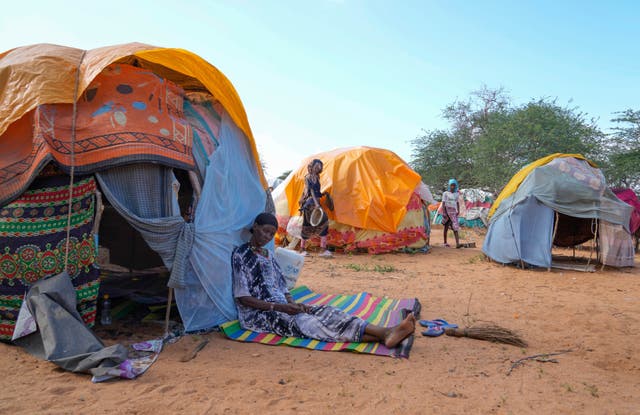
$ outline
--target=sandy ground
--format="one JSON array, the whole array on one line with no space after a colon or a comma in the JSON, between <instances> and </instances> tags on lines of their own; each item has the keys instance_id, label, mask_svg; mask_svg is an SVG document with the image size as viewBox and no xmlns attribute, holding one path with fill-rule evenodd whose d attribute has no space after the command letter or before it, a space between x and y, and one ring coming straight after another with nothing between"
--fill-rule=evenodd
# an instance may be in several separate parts
<instances>
[{"instance_id":1,"label":"sandy ground","mask_svg":"<svg viewBox=\"0 0 640 415\"><path fill-rule=\"evenodd\" d=\"M0 343L0 365L4 375L0 381L0 413L83 413L150 414L167 413L220 414L276 413L317 414L342 412L423 414L428 413L565 414L584 413L607 414L640 414L640 268L585 273L573 271L526 271L487 262L480 251L481 235L466 230L465 241L476 241L479 247L459 250L441 247L441 230L435 229L432 236L434 247L429 254L337 255L330 260L313 256L308 259L299 281L319 292L352 293L363 291L394 297L418 297L423 305L422 318L443 318L462 325L480 321L490 321L518 331L531 345L525 349L476 340L446 337L428 338L417 332L410 359L405 359L239 343L225 339L218 333L188 336L167 347L146 374L136 380L91 384L89 376L65 373L51 363L36 360L18 348ZM513 361L532 355L572 350L556 357L557 363L528 360L507 375ZM157 325L115 340L128 343L163 332ZM205 338L211 340L193 360L181 362ZM378 266L391 272L373 271Z\"/></svg>"}]
</instances>

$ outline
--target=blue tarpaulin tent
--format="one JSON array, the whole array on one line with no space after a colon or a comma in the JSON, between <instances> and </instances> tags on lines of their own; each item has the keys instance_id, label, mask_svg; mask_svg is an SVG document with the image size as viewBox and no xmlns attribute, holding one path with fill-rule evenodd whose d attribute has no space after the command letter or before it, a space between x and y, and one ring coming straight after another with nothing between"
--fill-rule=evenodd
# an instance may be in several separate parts
<instances>
[{"instance_id":1,"label":"blue tarpaulin tent","mask_svg":"<svg viewBox=\"0 0 640 415\"><path fill-rule=\"evenodd\" d=\"M564 246L575 246L595 237L599 237L600 261L604 264L618 266L632 266L634 257L631 236L628 229L631 208L619 200L608 187L601 171L585 160L567 155L559 154L532 169L509 196L499 195L500 203L491 217L488 231L483 246L483 252L495 261L502 263L521 263L550 268L552 260L551 251L553 245ZM514 187L507 185L505 189Z\"/></svg>"}]
</instances>

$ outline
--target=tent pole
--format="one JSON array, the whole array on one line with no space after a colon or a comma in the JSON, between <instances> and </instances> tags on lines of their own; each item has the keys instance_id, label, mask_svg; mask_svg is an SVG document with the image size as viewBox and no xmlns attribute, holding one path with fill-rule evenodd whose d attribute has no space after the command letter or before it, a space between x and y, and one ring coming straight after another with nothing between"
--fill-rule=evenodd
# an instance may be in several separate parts
<instances>
[{"instance_id":1,"label":"tent pole","mask_svg":"<svg viewBox=\"0 0 640 415\"><path fill-rule=\"evenodd\" d=\"M554 211L555 215L555 220L553 232L552 237L552 245L551 249L553 249L553 243L555 239L557 233L558 221L559 221L558 212L556 211ZM550 266L547 269L549 273L551 270L551 266Z\"/></svg>"},{"instance_id":2,"label":"tent pole","mask_svg":"<svg viewBox=\"0 0 640 415\"><path fill-rule=\"evenodd\" d=\"M189 172L188 170L188 174L190 181L191 185L195 193L197 198L200 198L201 192L202 191L200 183L198 178L195 172L190 170Z\"/></svg>"},{"instance_id":3,"label":"tent pole","mask_svg":"<svg viewBox=\"0 0 640 415\"><path fill-rule=\"evenodd\" d=\"M202 190L200 182L195 172L193 171L188 171L188 175L193 191L195 195L193 198L193 203L192 203L189 221L193 221L194 220L196 208L198 203L201 196L201 192Z\"/></svg>"},{"instance_id":4,"label":"tent pole","mask_svg":"<svg viewBox=\"0 0 640 415\"><path fill-rule=\"evenodd\" d=\"M164 332L165 338L168 334L170 313L171 311L171 307L173 300L173 288L169 286L168 297L167 306L165 316L165 321Z\"/></svg>"},{"instance_id":5,"label":"tent pole","mask_svg":"<svg viewBox=\"0 0 640 415\"><path fill-rule=\"evenodd\" d=\"M590 264L595 246L597 242L598 224L598 220L594 218L593 220L592 218L592 224L591 228L594 238L593 236L592 243L590 249L590 253L588 261L586 266L585 269L586 270ZM594 228L594 223L595 225L595 231Z\"/></svg>"}]
</instances>

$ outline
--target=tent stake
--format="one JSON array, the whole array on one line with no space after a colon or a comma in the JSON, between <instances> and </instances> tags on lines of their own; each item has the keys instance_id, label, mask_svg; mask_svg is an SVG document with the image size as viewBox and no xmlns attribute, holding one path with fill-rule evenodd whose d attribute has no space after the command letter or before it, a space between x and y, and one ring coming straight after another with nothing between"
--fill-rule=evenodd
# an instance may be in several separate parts
<instances>
[{"instance_id":1,"label":"tent stake","mask_svg":"<svg viewBox=\"0 0 640 415\"><path fill-rule=\"evenodd\" d=\"M169 321L171 309L171 305L173 301L173 288L169 287L168 296L167 307L165 315L165 323L164 332L165 338L169 333L168 331L169 327Z\"/></svg>"}]
</instances>

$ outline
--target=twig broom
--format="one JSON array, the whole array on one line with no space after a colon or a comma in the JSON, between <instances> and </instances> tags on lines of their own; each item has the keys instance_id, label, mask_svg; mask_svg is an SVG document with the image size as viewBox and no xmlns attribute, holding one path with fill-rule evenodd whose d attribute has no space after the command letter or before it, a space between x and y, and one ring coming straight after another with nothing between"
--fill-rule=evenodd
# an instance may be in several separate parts
<instances>
[{"instance_id":1,"label":"twig broom","mask_svg":"<svg viewBox=\"0 0 640 415\"><path fill-rule=\"evenodd\" d=\"M445 334L449 336L458 337L463 337L500 343L508 344L520 347L527 347L527 342L521 338L518 334L508 329L492 324L461 328L449 328L445 329Z\"/></svg>"}]
</instances>

